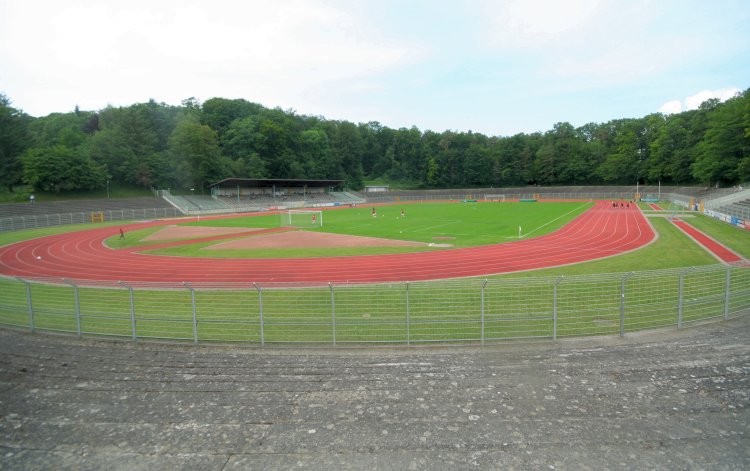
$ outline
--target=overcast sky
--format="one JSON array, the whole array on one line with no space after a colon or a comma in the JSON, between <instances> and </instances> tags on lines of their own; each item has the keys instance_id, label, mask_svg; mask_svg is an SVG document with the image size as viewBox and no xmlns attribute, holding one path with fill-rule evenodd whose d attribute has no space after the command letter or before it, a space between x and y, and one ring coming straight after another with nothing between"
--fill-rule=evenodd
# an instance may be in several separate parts
<instances>
[{"instance_id":1,"label":"overcast sky","mask_svg":"<svg viewBox=\"0 0 750 471\"><path fill-rule=\"evenodd\" d=\"M202 0L126 0L0 0L0 89L15 106L34 116L72 111L76 105L85 110L98 110L108 106L126 106L151 99L174 105L191 96L203 101L212 97L237 98L307 114L357 122L376 121L393 128L417 126L439 132L449 129L503 136L549 130L557 122L567 121L575 125L641 116L660 111L667 113L693 108L710 97L726 98L750 87L750 3L746 0L496 0L450 1Z\"/></svg>"}]
</instances>

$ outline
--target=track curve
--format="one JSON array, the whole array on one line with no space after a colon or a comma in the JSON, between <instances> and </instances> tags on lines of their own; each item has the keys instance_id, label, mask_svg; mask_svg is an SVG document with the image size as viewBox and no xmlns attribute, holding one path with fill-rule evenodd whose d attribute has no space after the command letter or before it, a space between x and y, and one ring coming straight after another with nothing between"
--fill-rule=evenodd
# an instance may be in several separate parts
<instances>
[{"instance_id":1,"label":"track curve","mask_svg":"<svg viewBox=\"0 0 750 471\"><path fill-rule=\"evenodd\" d=\"M655 233L643 214L635 205L630 208L613 208L609 202L600 201L563 228L541 237L488 246L420 253L352 257L257 259L230 259L190 258L150 255L124 250L114 250L105 246L104 240L116 234L116 229L110 227L38 238L13 244L0 248L0 274L30 278L67 278L81 281L166 282L366 282L415 281L478 276L529 270L564 265L613 256L639 248L654 240ZM170 224L174 221L155 221L126 226L128 230Z\"/></svg>"}]
</instances>

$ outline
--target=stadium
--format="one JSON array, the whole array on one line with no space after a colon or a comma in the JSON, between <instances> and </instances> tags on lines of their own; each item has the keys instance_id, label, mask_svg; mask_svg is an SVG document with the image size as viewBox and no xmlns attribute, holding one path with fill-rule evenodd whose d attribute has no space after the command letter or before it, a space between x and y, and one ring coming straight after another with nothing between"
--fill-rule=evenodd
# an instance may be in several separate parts
<instances>
[{"instance_id":1,"label":"stadium","mask_svg":"<svg viewBox=\"0 0 750 471\"><path fill-rule=\"evenodd\" d=\"M97 3L7 0L2 5L0 97L0 470L310 470L742 470L750 468L750 103L747 2L554 2L547 0L456 2L121 2Z\"/></svg>"},{"instance_id":2,"label":"stadium","mask_svg":"<svg viewBox=\"0 0 750 471\"><path fill-rule=\"evenodd\" d=\"M1 218L0 334L4 463L17 469L273 469L282 468L331 469L346 467L414 469L511 468L598 466L605 452L609 465L664 468L736 465L747 461L745 403L750 285L742 210L747 194L712 194L701 189L541 188L335 194L334 187L272 181L270 193L175 197L167 192L146 199L66 202L63 206L37 204Z\"/></svg>"},{"instance_id":3,"label":"stadium","mask_svg":"<svg viewBox=\"0 0 750 471\"><path fill-rule=\"evenodd\" d=\"M141 209L141 222L118 222L127 213L100 207L76 215L92 229L31 238L5 246L0 256L3 289L2 323L13 327L88 336L250 345L356 345L483 344L518 339L540 339L625 333L666 326L681 327L711 319L727 319L746 313L750 300L747 265L743 256L688 223L700 207L730 222L745 224L743 219L705 208L717 204L698 189L642 188L542 188L360 193L335 191L341 180L271 180L227 179L211 186L211 196L173 195L163 190L156 193L163 208ZM536 271L637 254L660 241L655 221L684 234L719 263L680 267L633 269L624 272L539 276ZM30 227L51 215L1 218L3 227ZM722 196L725 207L742 207L743 194L733 194L730 203ZM76 214L54 214L51 221L74 222Z\"/></svg>"}]
</instances>

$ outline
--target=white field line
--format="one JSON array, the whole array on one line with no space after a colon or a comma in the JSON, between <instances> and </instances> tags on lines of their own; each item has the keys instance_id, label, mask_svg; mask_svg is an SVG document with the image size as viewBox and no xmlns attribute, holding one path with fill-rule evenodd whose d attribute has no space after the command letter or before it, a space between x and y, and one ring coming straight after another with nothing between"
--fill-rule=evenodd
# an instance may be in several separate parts
<instances>
[{"instance_id":1,"label":"white field line","mask_svg":"<svg viewBox=\"0 0 750 471\"><path fill-rule=\"evenodd\" d=\"M560 219L576 211L577 211L587 203L575 208L570 211L539 226L535 228L530 231L524 232L522 233L522 237L526 237L538 231ZM517 236L511 236L510 238L517 239Z\"/></svg>"}]
</instances>

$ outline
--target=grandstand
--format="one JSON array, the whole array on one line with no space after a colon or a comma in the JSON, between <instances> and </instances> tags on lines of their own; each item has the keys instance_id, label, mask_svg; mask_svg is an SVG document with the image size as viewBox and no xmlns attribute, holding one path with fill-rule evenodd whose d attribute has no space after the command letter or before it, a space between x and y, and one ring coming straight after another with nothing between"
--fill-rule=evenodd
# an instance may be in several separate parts
<instances>
[{"instance_id":1,"label":"grandstand","mask_svg":"<svg viewBox=\"0 0 750 471\"><path fill-rule=\"evenodd\" d=\"M138 197L123 199L86 199L66 200L47 202L0 204L0 232L77 223L88 223L94 221L139 220L179 216L183 214L163 199L155 197Z\"/></svg>"},{"instance_id":2,"label":"grandstand","mask_svg":"<svg viewBox=\"0 0 750 471\"><path fill-rule=\"evenodd\" d=\"M274 179L228 178L220 181L209 186L210 196L188 196L177 197L167 194L164 198L187 214L196 214L248 211L310 207L334 206L340 204L349 204L353 202L365 202L349 192L333 192L343 184L343 180Z\"/></svg>"},{"instance_id":3,"label":"grandstand","mask_svg":"<svg viewBox=\"0 0 750 471\"><path fill-rule=\"evenodd\" d=\"M65 224L91 222L96 214L98 220L132 220L190 215L212 214L323 207L367 203L386 203L425 200L484 200L487 195L502 195L506 201L530 199L635 199L637 194L644 198L666 201L691 209L696 209L694 205L705 202L707 209L731 217L750 220L750 190L719 189L703 187L649 186L571 186L551 187L533 186L502 188L443 189L433 190L393 190L364 195L340 190L344 180L260 179L240 179L234 178L220 181L210 186L211 195L174 195L168 190L156 190L157 197L145 197L122 199L103 199L58 201L39 203L0 204L0 231L5 231Z\"/></svg>"},{"instance_id":4,"label":"grandstand","mask_svg":"<svg viewBox=\"0 0 750 471\"><path fill-rule=\"evenodd\" d=\"M382 202L407 201L415 199L434 199L438 200L453 199L457 200L468 199L484 200L486 195L504 195L506 200L545 199L635 199L637 193L643 196L648 195L658 199L659 197L666 198L670 195L680 195L687 200L692 199L709 199L713 189L703 187L649 186L629 186L557 186L553 187L533 186L498 188L480 188L425 190L414 191L406 190L397 190L385 191L367 195L367 200L371 202Z\"/></svg>"},{"instance_id":5,"label":"grandstand","mask_svg":"<svg viewBox=\"0 0 750 471\"><path fill-rule=\"evenodd\" d=\"M706 209L708 209L726 216L750 221L750 190L744 190L742 186L739 186L717 198L713 198L705 203Z\"/></svg>"},{"instance_id":6,"label":"grandstand","mask_svg":"<svg viewBox=\"0 0 750 471\"><path fill-rule=\"evenodd\" d=\"M17 216L42 215L67 213L94 212L117 210L140 210L144 208L171 208L170 204L161 198L153 197L137 197L122 199L82 199L27 203L12 203L0 204L0 219Z\"/></svg>"}]
</instances>

